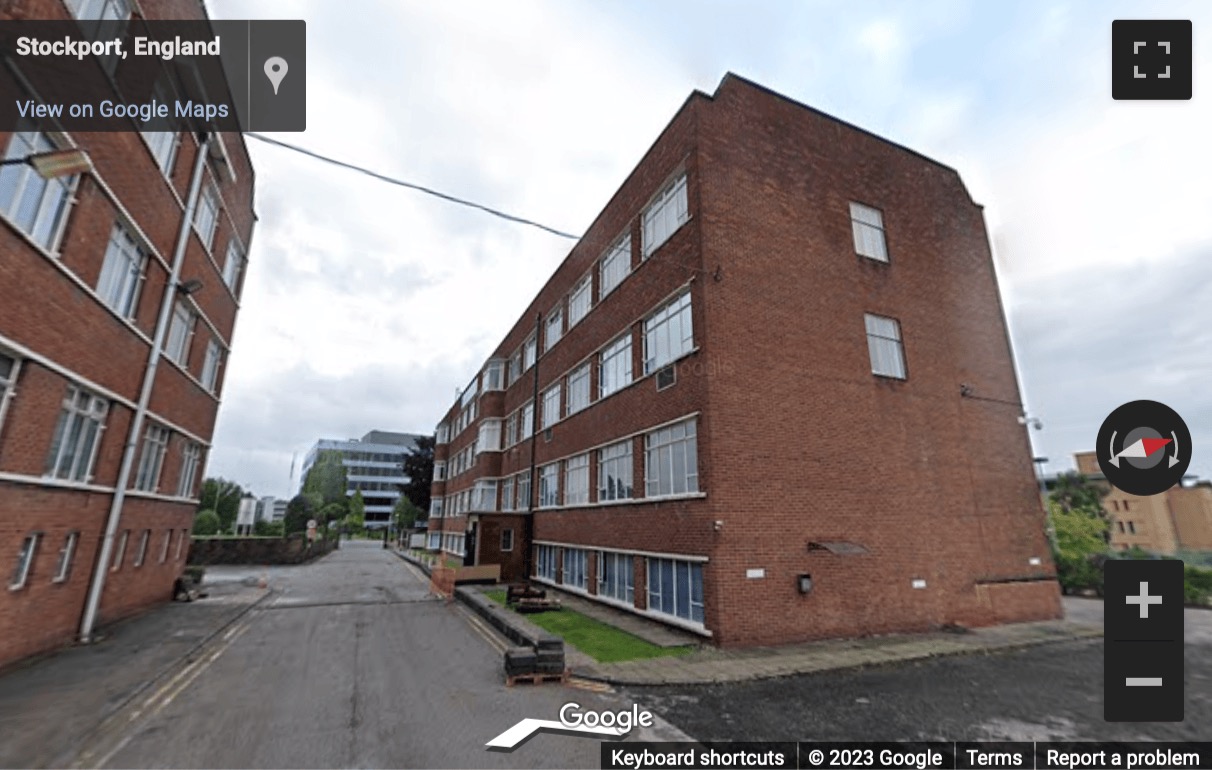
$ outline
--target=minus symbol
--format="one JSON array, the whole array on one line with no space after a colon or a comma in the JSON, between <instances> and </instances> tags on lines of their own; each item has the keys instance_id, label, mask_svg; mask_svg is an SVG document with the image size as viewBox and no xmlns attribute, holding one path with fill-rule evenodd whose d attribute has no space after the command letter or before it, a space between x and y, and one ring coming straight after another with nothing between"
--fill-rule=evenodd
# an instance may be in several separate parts
<instances>
[{"instance_id":1,"label":"minus symbol","mask_svg":"<svg viewBox=\"0 0 1212 770\"><path fill-rule=\"evenodd\" d=\"M1159 687L1163 686L1163 679L1160 677L1126 677L1126 686L1131 687Z\"/></svg>"}]
</instances>

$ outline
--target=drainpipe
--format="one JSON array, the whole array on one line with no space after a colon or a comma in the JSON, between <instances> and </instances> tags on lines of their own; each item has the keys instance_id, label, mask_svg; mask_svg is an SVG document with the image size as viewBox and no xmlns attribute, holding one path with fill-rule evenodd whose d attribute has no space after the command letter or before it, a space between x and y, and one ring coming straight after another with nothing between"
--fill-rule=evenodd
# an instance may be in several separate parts
<instances>
[{"instance_id":1,"label":"drainpipe","mask_svg":"<svg viewBox=\"0 0 1212 770\"><path fill-rule=\"evenodd\" d=\"M96 562L80 627L79 638L83 644L91 641L107 574L115 537L121 518L122 510L154 383L155 376L174 303L191 226L203 178L210 138L208 131L199 134L199 144L186 204L173 255L172 269L167 281L148 359L139 400L129 430L99 555Z\"/></svg>"},{"instance_id":2,"label":"drainpipe","mask_svg":"<svg viewBox=\"0 0 1212 770\"><path fill-rule=\"evenodd\" d=\"M540 334L542 330L542 312L536 314L536 323L535 342L536 350L533 376L532 399L532 426L529 476L530 480L528 506L524 528L527 544L524 561L524 582L529 581L533 571L533 560L535 547L533 543L534 527L533 519L538 491L538 485L536 475L536 453L540 416L538 407L539 397L539 363L541 358L540 349Z\"/></svg>"}]
</instances>

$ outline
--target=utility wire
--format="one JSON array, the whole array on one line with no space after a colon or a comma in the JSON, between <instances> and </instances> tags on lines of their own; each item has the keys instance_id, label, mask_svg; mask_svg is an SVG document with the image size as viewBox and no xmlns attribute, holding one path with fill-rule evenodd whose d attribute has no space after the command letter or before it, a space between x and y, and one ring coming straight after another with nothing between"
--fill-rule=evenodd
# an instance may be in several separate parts
<instances>
[{"instance_id":1,"label":"utility wire","mask_svg":"<svg viewBox=\"0 0 1212 770\"><path fill-rule=\"evenodd\" d=\"M403 180L385 175L363 167L322 155L313 151L252 132L244 134L260 141L294 151L324 162L361 173L385 182L417 191L460 205L476 209L509 221L533 227L563 238L578 240L579 236L574 235L522 217L509 214L476 202L470 201Z\"/></svg>"}]
</instances>

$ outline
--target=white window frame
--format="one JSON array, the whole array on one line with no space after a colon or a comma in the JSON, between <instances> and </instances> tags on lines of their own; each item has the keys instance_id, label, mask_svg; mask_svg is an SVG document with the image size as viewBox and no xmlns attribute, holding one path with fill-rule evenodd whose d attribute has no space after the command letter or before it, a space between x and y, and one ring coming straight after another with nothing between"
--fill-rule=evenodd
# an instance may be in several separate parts
<instances>
[{"instance_id":1,"label":"white window frame","mask_svg":"<svg viewBox=\"0 0 1212 770\"><path fill-rule=\"evenodd\" d=\"M447 461L435 461L434 465L433 478L436 481L441 481L446 479Z\"/></svg>"},{"instance_id":2,"label":"white window frame","mask_svg":"<svg viewBox=\"0 0 1212 770\"><path fill-rule=\"evenodd\" d=\"M523 371L527 371L534 366L537 360L537 338L532 335L523 345L522 351L523 355Z\"/></svg>"},{"instance_id":3,"label":"white window frame","mask_svg":"<svg viewBox=\"0 0 1212 770\"><path fill-rule=\"evenodd\" d=\"M198 444L191 441L185 443L182 448L182 464L178 482L177 497L187 498L191 497L200 465L202 447Z\"/></svg>"},{"instance_id":4,"label":"white window frame","mask_svg":"<svg viewBox=\"0 0 1212 770\"><path fill-rule=\"evenodd\" d=\"M495 512L497 509L497 479L482 479L476 481L475 488L473 493L472 510L480 511Z\"/></svg>"},{"instance_id":5,"label":"white window frame","mask_svg":"<svg viewBox=\"0 0 1212 770\"><path fill-rule=\"evenodd\" d=\"M505 362L500 360L492 360L486 365L483 374L483 390L487 392L505 390Z\"/></svg>"},{"instance_id":6,"label":"white window frame","mask_svg":"<svg viewBox=\"0 0 1212 770\"><path fill-rule=\"evenodd\" d=\"M631 273L631 241L630 234L626 234L616 241L601 259L599 269L599 302L611 293Z\"/></svg>"},{"instance_id":7,"label":"white window frame","mask_svg":"<svg viewBox=\"0 0 1212 770\"><path fill-rule=\"evenodd\" d=\"M132 235L119 223L115 223L110 235L96 289L97 293L105 304L121 317L129 319L134 317L137 311L140 289L144 281L148 255Z\"/></svg>"},{"instance_id":8,"label":"white window frame","mask_svg":"<svg viewBox=\"0 0 1212 770\"><path fill-rule=\"evenodd\" d=\"M35 532L26 536L22 541L21 549L18 554L18 559L9 582L9 590L18 590L27 585L32 568L43 533Z\"/></svg>"},{"instance_id":9,"label":"white window frame","mask_svg":"<svg viewBox=\"0 0 1212 770\"><path fill-rule=\"evenodd\" d=\"M561 578L562 585L588 592L588 575L589 553L586 549L576 548L563 548L563 566Z\"/></svg>"},{"instance_id":10,"label":"white window frame","mask_svg":"<svg viewBox=\"0 0 1212 770\"><path fill-rule=\"evenodd\" d=\"M864 319L872 374L885 378L907 380L907 364L901 327L898 319L865 312Z\"/></svg>"},{"instance_id":11,"label":"white window frame","mask_svg":"<svg viewBox=\"0 0 1212 770\"><path fill-rule=\"evenodd\" d=\"M70 384L67 391L53 437L45 475L49 477L88 483L91 479L108 411L108 401ZM66 460L67 468L62 468Z\"/></svg>"},{"instance_id":12,"label":"white window frame","mask_svg":"<svg viewBox=\"0 0 1212 770\"><path fill-rule=\"evenodd\" d=\"M187 537L187 530L183 529L178 531L179 533L176 550L174 556L174 561L179 561L182 557L183 547Z\"/></svg>"},{"instance_id":13,"label":"white window frame","mask_svg":"<svg viewBox=\"0 0 1212 770\"><path fill-rule=\"evenodd\" d=\"M167 562L167 557L171 542L172 533L172 529L165 530L165 535L158 563L163 564Z\"/></svg>"},{"instance_id":14,"label":"white window frame","mask_svg":"<svg viewBox=\"0 0 1212 770\"><path fill-rule=\"evenodd\" d=\"M145 529L141 532L139 543L132 566L136 568L141 567L145 561L147 548L150 537L150 529Z\"/></svg>"},{"instance_id":15,"label":"white window frame","mask_svg":"<svg viewBox=\"0 0 1212 770\"><path fill-rule=\"evenodd\" d=\"M14 163L0 168L0 215L47 252L56 253L74 198L78 174L45 180L27 163ZM53 151L59 149L47 134L34 131L22 131L12 133L5 160L22 159L34 154ZM26 193L31 193L30 204L25 203ZM11 199L5 192L11 187Z\"/></svg>"},{"instance_id":16,"label":"white window frame","mask_svg":"<svg viewBox=\"0 0 1212 770\"><path fill-rule=\"evenodd\" d=\"M625 334L612 342L603 349L599 355L599 399L605 398L631 384L633 380L632 357L632 335L629 329Z\"/></svg>"},{"instance_id":17,"label":"white window frame","mask_svg":"<svg viewBox=\"0 0 1212 770\"><path fill-rule=\"evenodd\" d=\"M61 583L66 581L70 575L76 548L80 534L77 530L67 533L62 547L59 552L59 557L55 574L51 581L54 583Z\"/></svg>"},{"instance_id":18,"label":"white window frame","mask_svg":"<svg viewBox=\"0 0 1212 770\"><path fill-rule=\"evenodd\" d=\"M221 204L219 195L213 181L208 179L203 185L202 190L198 198L193 225L195 230L207 252L212 252L216 232L218 228Z\"/></svg>"},{"instance_id":19,"label":"white window frame","mask_svg":"<svg viewBox=\"0 0 1212 770\"><path fill-rule=\"evenodd\" d=\"M548 351L563 337L563 307L557 307L547 318L544 325L544 352Z\"/></svg>"},{"instance_id":20,"label":"white window frame","mask_svg":"<svg viewBox=\"0 0 1212 770\"><path fill-rule=\"evenodd\" d=\"M591 364L587 362L572 371L568 377L568 390L565 408L566 416L570 416L588 407L591 403L591 378L590 374Z\"/></svg>"},{"instance_id":21,"label":"white window frame","mask_svg":"<svg viewBox=\"0 0 1212 770\"><path fill-rule=\"evenodd\" d=\"M592 272L584 276L574 287L568 297L568 328L570 329L586 316L592 308Z\"/></svg>"},{"instance_id":22,"label":"white window frame","mask_svg":"<svg viewBox=\"0 0 1212 770\"><path fill-rule=\"evenodd\" d=\"M69 11L77 20L86 21L123 21L129 18L131 13L131 5L130 0L66 0ZM120 14L112 9L121 9Z\"/></svg>"},{"instance_id":23,"label":"white window frame","mask_svg":"<svg viewBox=\"0 0 1212 770\"><path fill-rule=\"evenodd\" d=\"M179 146L179 132L167 131L139 131L152 157L166 179L171 179L172 172Z\"/></svg>"},{"instance_id":24,"label":"white window frame","mask_svg":"<svg viewBox=\"0 0 1212 770\"><path fill-rule=\"evenodd\" d=\"M549 545L538 545L536 549L535 568L535 576L541 578L554 582L557 575L557 547Z\"/></svg>"},{"instance_id":25,"label":"white window frame","mask_svg":"<svg viewBox=\"0 0 1212 770\"><path fill-rule=\"evenodd\" d=\"M509 359L509 384L514 384L520 379L523 372L522 365L522 351L520 347Z\"/></svg>"},{"instance_id":26,"label":"white window frame","mask_svg":"<svg viewBox=\"0 0 1212 770\"><path fill-rule=\"evenodd\" d=\"M222 349L217 339L212 337L207 344L201 375L201 384L212 394L216 392L218 375L222 362Z\"/></svg>"},{"instance_id":27,"label":"white window frame","mask_svg":"<svg viewBox=\"0 0 1212 770\"><path fill-rule=\"evenodd\" d=\"M512 552L514 545L514 532L513 528L502 528L501 531L500 552Z\"/></svg>"},{"instance_id":28,"label":"white window frame","mask_svg":"<svg viewBox=\"0 0 1212 770\"><path fill-rule=\"evenodd\" d=\"M111 572L120 570L124 560L125 552L128 542L131 530L127 529L122 531L119 541L118 546L114 551L110 567Z\"/></svg>"},{"instance_id":29,"label":"white window frame","mask_svg":"<svg viewBox=\"0 0 1212 770\"><path fill-rule=\"evenodd\" d=\"M698 493L697 442L697 419L691 418L645 434L645 498L655 498ZM679 475L678 466L679 455L682 467Z\"/></svg>"},{"instance_id":30,"label":"white window frame","mask_svg":"<svg viewBox=\"0 0 1212 770\"><path fill-rule=\"evenodd\" d=\"M588 504L590 495L589 490L589 475L590 457L589 452L571 457L565 461L564 478L564 506Z\"/></svg>"},{"instance_id":31,"label":"white window frame","mask_svg":"<svg viewBox=\"0 0 1212 770\"><path fill-rule=\"evenodd\" d=\"M678 618L684 621L700 625L704 624L705 612L703 563L684 560L652 557L646 557L648 610L655 613ZM689 581L686 587L686 607L680 606L677 584L684 575ZM671 563L672 584L667 586L659 566L663 562ZM673 612L669 612L661 606L667 592L673 603ZM696 602L694 592L696 572L698 576L699 597ZM660 579L654 579L654 565L659 567L656 572ZM685 566L685 573L680 572L679 565Z\"/></svg>"},{"instance_id":32,"label":"white window frame","mask_svg":"<svg viewBox=\"0 0 1212 770\"><path fill-rule=\"evenodd\" d=\"M502 480L501 489L501 511L511 511L515 510L514 485L514 480L512 476Z\"/></svg>"},{"instance_id":33,"label":"white window frame","mask_svg":"<svg viewBox=\"0 0 1212 770\"><path fill-rule=\"evenodd\" d=\"M444 497L432 497L429 515L430 518L441 518L443 514Z\"/></svg>"},{"instance_id":34,"label":"white window frame","mask_svg":"<svg viewBox=\"0 0 1212 770\"><path fill-rule=\"evenodd\" d=\"M183 302L178 300L174 307L168 335L165 341L164 354L183 367L187 367L191 343L196 324L196 316L192 309Z\"/></svg>"},{"instance_id":35,"label":"white window frame","mask_svg":"<svg viewBox=\"0 0 1212 770\"><path fill-rule=\"evenodd\" d=\"M598 468L597 487L597 502L605 502L634 499L634 467L633 442L629 439L599 449L597 453Z\"/></svg>"},{"instance_id":36,"label":"white window frame","mask_svg":"<svg viewBox=\"0 0 1212 770\"><path fill-rule=\"evenodd\" d=\"M517 475L516 494L518 503L515 510L527 511L531 510L532 502L531 475L528 470Z\"/></svg>"},{"instance_id":37,"label":"white window frame","mask_svg":"<svg viewBox=\"0 0 1212 770\"><path fill-rule=\"evenodd\" d=\"M684 224L689 220L687 185L687 176L682 174L667 185L654 199L642 214L643 258L647 259Z\"/></svg>"},{"instance_id":38,"label":"white window frame","mask_svg":"<svg viewBox=\"0 0 1212 770\"><path fill-rule=\"evenodd\" d=\"M554 462L539 467L539 494L538 509L560 507L560 462Z\"/></svg>"},{"instance_id":39,"label":"white window frame","mask_svg":"<svg viewBox=\"0 0 1212 770\"><path fill-rule=\"evenodd\" d=\"M561 414L561 406L562 386L561 382L557 380L554 384L543 392L542 397L543 402L542 417L542 428L547 429L559 421Z\"/></svg>"},{"instance_id":40,"label":"white window frame","mask_svg":"<svg viewBox=\"0 0 1212 770\"><path fill-rule=\"evenodd\" d=\"M234 296L237 292L239 280L245 260L243 249L234 236L233 236L228 242L223 273L223 281Z\"/></svg>"},{"instance_id":41,"label":"white window frame","mask_svg":"<svg viewBox=\"0 0 1212 770\"><path fill-rule=\"evenodd\" d=\"M886 263L890 261L887 248L886 235L881 210L856 202L850 202L850 211L855 252L859 255L877 261Z\"/></svg>"},{"instance_id":42,"label":"white window frame","mask_svg":"<svg viewBox=\"0 0 1212 770\"><path fill-rule=\"evenodd\" d=\"M7 361L6 371L0 372L0 429L3 426L8 404L15 393L17 380L20 372L21 359L0 350L0 363Z\"/></svg>"},{"instance_id":43,"label":"white window frame","mask_svg":"<svg viewBox=\"0 0 1212 770\"><path fill-rule=\"evenodd\" d=\"M530 401L521 408L520 428L521 432L521 441L534 435L535 418L534 409L534 402Z\"/></svg>"},{"instance_id":44,"label":"white window frame","mask_svg":"<svg viewBox=\"0 0 1212 770\"><path fill-rule=\"evenodd\" d=\"M620 553L612 551L598 551L597 586L597 595L634 606L634 557L630 554ZM617 579L611 581L612 576Z\"/></svg>"},{"instance_id":45,"label":"white window frame","mask_svg":"<svg viewBox=\"0 0 1212 770\"><path fill-rule=\"evenodd\" d=\"M171 433L169 429L149 421L146 426L143 438L140 458L134 484L134 489L142 491L153 492L157 491Z\"/></svg>"},{"instance_id":46,"label":"white window frame","mask_svg":"<svg viewBox=\"0 0 1212 770\"><path fill-rule=\"evenodd\" d=\"M476 454L491 451L501 451L502 419L485 419L479 424L476 445Z\"/></svg>"},{"instance_id":47,"label":"white window frame","mask_svg":"<svg viewBox=\"0 0 1212 770\"><path fill-rule=\"evenodd\" d=\"M445 423L441 423L437 428L435 434L435 443L441 445L449 443L449 426Z\"/></svg>"},{"instance_id":48,"label":"white window frame","mask_svg":"<svg viewBox=\"0 0 1212 770\"><path fill-rule=\"evenodd\" d=\"M692 351L694 347L691 296L688 290L653 313L644 323L644 374L648 375Z\"/></svg>"}]
</instances>

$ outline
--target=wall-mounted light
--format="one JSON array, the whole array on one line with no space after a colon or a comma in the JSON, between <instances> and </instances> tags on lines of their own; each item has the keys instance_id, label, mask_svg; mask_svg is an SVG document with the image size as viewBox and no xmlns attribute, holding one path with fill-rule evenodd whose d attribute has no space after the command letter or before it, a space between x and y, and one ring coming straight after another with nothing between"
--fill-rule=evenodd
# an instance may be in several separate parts
<instances>
[{"instance_id":1,"label":"wall-mounted light","mask_svg":"<svg viewBox=\"0 0 1212 770\"><path fill-rule=\"evenodd\" d=\"M713 523L713 529L717 532L723 530L724 522L721 520L715 520Z\"/></svg>"},{"instance_id":2,"label":"wall-mounted light","mask_svg":"<svg viewBox=\"0 0 1212 770\"><path fill-rule=\"evenodd\" d=\"M801 594L806 594L812 591L813 587L813 580L810 574L800 574L797 579L798 589Z\"/></svg>"},{"instance_id":3,"label":"wall-mounted light","mask_svg":"<svg viewBox=\"0 0 1212 770\"><path fill-rule=\"evenodd\" d=\"M204 284L200 279L191 279L184 282L179 283L176 288L178 292L185 296L190 296L203 288Z\"/></svg>"}]
</instances>

